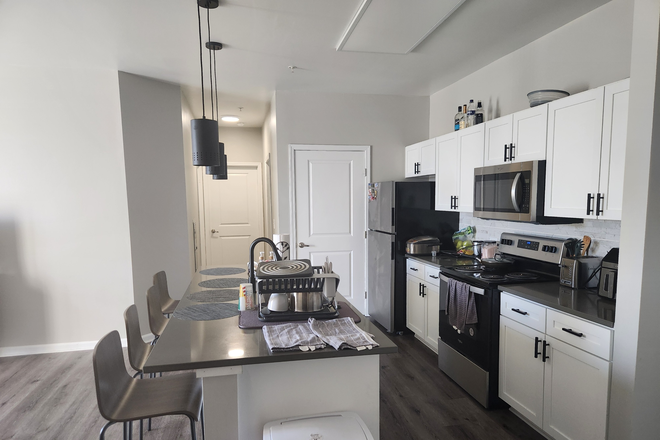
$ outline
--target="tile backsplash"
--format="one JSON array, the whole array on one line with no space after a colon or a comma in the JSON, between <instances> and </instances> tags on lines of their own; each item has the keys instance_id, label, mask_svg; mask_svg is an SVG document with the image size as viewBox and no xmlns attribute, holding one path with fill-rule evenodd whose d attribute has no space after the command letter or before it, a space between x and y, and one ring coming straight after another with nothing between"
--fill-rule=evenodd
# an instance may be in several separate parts
<instances>
[{"instance_id":1,"label":"tile backsplash","mask_svg":"<svg viewBox=\"0 0 660 440\"><path fill-rule=\"evenodd\" d=\"M460 213L460 229L470 225L476 227L476 233L475 238L479 240L499 240L502 232L519 233L563 239L570 238L581 238L586 235L592 238L592 242L589 251L589 255L603 257L611 248L619 246L620 232L620 221L606 220L586 220L581 224L559 225L542 225L495 220L488 220L475 217L468 213Z\"/></svg>"}]
</instances>

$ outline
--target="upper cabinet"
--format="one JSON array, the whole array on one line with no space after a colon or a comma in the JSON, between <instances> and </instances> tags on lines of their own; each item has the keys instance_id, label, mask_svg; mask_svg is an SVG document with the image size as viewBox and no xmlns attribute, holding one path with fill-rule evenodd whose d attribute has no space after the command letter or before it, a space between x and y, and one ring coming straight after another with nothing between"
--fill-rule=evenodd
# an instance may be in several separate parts
<instances>
[{"instance_id":1,"label":"upper cabinet","mask_svg":"<svg viewBox=\"0 0 660 440\"><path fill-rule=\"evenodd\" d=\"M405 147L405 178L433 175L435 174L436 158L436 146L434 138Z\"/></svg>"},{"instance_id":2,"label":"upper cabinet","mask_svg":"<svg viewBox=\"0 0 660 440\"><path fill-rule=\"evenodd\" d=\"M484 136L484 123L475 126L436 138L437 151L436 172L436 210L443 211L473 212L474 168L483 166Z\"/></svg>"},{"instance_id":3,"label":"upper cabinet","mask_svg":"<svg viewBox=\"0 0 660 440\"><path fill-rule=\"evenodd\" d=\"M545 215L584 218L621 219L621 211L627 124L629 79L584 92L549 103L548 116L546 184Z\"/></svg>"},{"instance_id":4,"label":"upper cabinet","mask_svg":"<svg viewBox=\"0 0 660 440\"><path fill-rule=\"evenodd\" d=\"M546 133L548 113L548 105L545 104L492 120L485 123L484 160L484 165L498 165L510 162L521 162L535 160L544 160L546 156Z\"/></svg>"}]
</instances>

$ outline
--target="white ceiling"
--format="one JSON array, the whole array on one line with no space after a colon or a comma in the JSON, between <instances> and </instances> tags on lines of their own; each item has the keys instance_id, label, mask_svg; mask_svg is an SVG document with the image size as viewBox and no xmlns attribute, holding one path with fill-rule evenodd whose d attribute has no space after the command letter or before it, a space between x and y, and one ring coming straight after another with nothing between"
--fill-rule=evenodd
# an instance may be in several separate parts
<instances>
[{"instance_id":1,"label":"white ceiling","mask_svg":"<svg viewBox=\"0 0 660 440\"><path fill-rule=\"evenodd\" d=\"M223 42L224 49L217 53L220 97L220 114L237 114L248 127L261 127L273 90L304 90L324 92L410 95L429 95L451 84L462 77L519 48L609 1L599 0L468 0L409 54L392 54L337 51L336 46L364 0L221 0L219 8L210 11L212 40ZM7 63L38 67L43 64L61 68L110 68L181 84L187 99L198 117L201 113L197 10L195 0L30 0L0 0L0 65ZM410 8L425 0L399 0ZM292 74L288 66L298 66ZM225 126L236 126L232 123L220 123Z\"/></svg>"}]
</instances>

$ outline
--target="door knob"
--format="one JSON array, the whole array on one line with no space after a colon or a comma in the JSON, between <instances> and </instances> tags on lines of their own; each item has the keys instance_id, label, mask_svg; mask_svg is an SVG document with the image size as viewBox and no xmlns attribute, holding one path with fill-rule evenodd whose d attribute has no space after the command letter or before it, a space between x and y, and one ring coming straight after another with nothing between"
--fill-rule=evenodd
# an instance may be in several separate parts
<instances>
[{"instance_id":1,"label":"door knob","mask_svg":"<svg viewBox=\"0 0 660 440\"><path fill-rule=\"evenodd\" d=\"M220 231L217 231L214 229L211 230L212 233L216 233Z\"/></svg>"},{"instance_id":2,"label":"door knob","mask_svg":"<svg viewBox=\"0 0 660 440\"><path fill-rule=\"evenodd\" d=\"M310 247L310 245L305 244L302 242L299 243L299 248Z\"/></svg>"}]
</instances>

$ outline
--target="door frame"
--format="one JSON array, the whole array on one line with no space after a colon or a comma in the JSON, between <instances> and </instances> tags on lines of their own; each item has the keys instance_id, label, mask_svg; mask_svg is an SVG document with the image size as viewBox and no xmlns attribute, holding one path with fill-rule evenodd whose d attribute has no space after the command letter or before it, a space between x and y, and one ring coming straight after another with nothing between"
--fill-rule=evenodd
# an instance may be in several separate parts
<instances>
[{"instance_id":1,"label":"door frame","mask_svg":"<svg viewBox=\"0 0 660 440\"><path fill-rule=\"evenodd\" d=\"M207 264L209 259L207 252L209 248L207 240L208 236L205 231L207 230L206 225L206 209L205 198L204 173L205 167L197 167L197 180L198 186L201 190L198 193L199 219L199 229L198 234L200 238L200 267L205 268L209 266ZM257 196L261 214L261 235L264 235L265 225L265 215L263 203L263 187L262 164L259 162L227 162L228 173L232 168L243 167L247 167L254 168L257 173L257 183L259 190Z\"/></svg>"},{"instance_id":2,"label":"door frame","mask_svg":"<svg viewBox=\"0 0 660 440\"><path fill-rule=\"evenodd\" d=\"M366 193L367 183L371 182L371 146L367 145L343 145L321 144L289 144L289 202L290 222L289 220L291 260L297 258L297 228L296 219L297 213L295 183L296 185L296 169L295 165L296 153L300 151L349 152L358 152L364 154L366 172L364 178L364 197L361 198L364 206L363 228L366 232L368 223L368 209ZM363 263L364 267L365 279L364 291L367 292L367 241L365 237L363 242L365 259ZM365 297L365 304L368 314L368 301Z\"/></svg>"}]
</instances>

